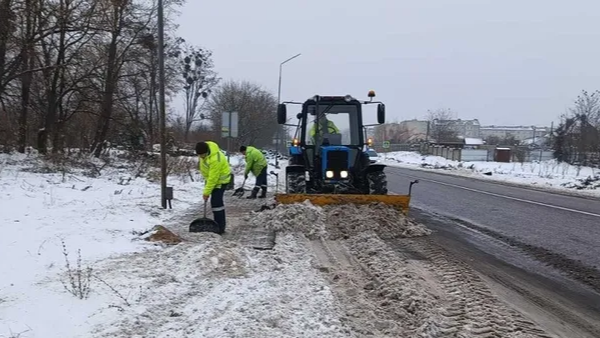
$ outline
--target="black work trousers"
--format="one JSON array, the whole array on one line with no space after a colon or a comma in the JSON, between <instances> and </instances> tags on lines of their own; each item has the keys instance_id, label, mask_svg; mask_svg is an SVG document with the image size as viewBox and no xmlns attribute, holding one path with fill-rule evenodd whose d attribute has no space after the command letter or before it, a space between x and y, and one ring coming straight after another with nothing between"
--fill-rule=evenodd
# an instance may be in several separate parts
<instances>
[{"instance_id":1,"label":"black work trousers","mask_svg":"<svg viewBox=\"0 0 600 338\"><path fill-rule=\"evenodd\" d=\"M255 184L255 188L261 188L266 189L267 187L267 167L266 167L262 169L260 173L256 178Z\"/></svg>"},{"instance_id":2,"label":"black work trousers","mask_svg":"<svg viewBox=\"0 0 600 338\"><path fill-rule=\"evenodd\" d=\"M219 225L220 231L221 234L225 232L226 224L226 219L224 201L224 194L225 190L223 186L220 188L216 188L212 190L210 201L213 214L215 222Z\"/></svg>"}]
</instances>

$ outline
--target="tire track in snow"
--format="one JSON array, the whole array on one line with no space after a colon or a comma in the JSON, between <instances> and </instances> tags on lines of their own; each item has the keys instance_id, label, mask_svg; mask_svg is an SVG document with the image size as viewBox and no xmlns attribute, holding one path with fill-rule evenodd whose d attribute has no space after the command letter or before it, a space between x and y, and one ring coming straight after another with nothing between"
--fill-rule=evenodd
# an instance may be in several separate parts
<instances>
[{"instance_id":1,"label":"tire track in snow","mask_svg":"<svg viewBox=\"0 0 600 338\"><path fill-rule=\"evenodd\" d=\"M345 307L347 321L356 337L378 337L439 338L455 337L468 338L490 337L515 338L534 338L551 337L535 324L507 306L496 297L481 278L467 266L454 259L444 250L426 238L383 240L373 233L365 233L343 241L319 240L308 242L315 255L318 268L328 275L338 299Z\"/></svg>"},{"instance_id":2,"label":"tire track in snow","mask_svg":"<svg viewBox=\"0 0 600 338\"><path fill-rule=\"evenodd\" d=\"M385 337L392 336L397 337L400 333L394 323L384 318L385 315L377 305L371 302L365 295L368 290L373 289L373 284L377 283L377 277L370 274L368 268L364 266L353 257L349 253L340 241L320 239L309 241L307 245L312 249L315 256L315 264L318 269L327 275L334 288L336 295L345 308L346 316L343 321L348 323L353 331L348 337ZM383 334L386 332L392 335ZM348 302L349 298L353 300Z\"/></svg>"},{"instance_id":3,"label":"tire track in snow","mask_svg":"<svg viewBox=\"0 0 600 338\"><path fill-rule=\"evenodd\" d=\"M408 249L421 254L427 258L425 264L436 276L447 297L447 303L439 314L446 319L441 321L441 326L437 320L430 320L420 329L414 332L415 336L442 337L454 336L461 337L551 337L531 321L525 318L519 313L509 308L498 300L480 277L472 270L461 262L452 258L441 248L426 238L408 240L400 239L392 241L391 245L401 251Z\"/></svg>"}]
</instances>

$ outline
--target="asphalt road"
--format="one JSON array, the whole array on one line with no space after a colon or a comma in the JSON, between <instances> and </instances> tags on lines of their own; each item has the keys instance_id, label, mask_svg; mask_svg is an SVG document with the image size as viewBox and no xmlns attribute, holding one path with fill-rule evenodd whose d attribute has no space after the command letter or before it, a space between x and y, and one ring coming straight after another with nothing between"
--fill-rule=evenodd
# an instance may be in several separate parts
<instances>
[{"instance_id":1,"label":"asphalt road","mask_svg":"<svg viewBox=\"0 0 600 338\"><path fill-rule=\"evenodd\" d=\"M595 200L561 195L466 178L415 170L387 167L386 171L388 178L388 188L392 193L406 194L410 180L418 179L419 183L413 186L411 207L429 213L433 213L456 220L484 232L488 231L501 240L507 241L516 240L524 248L531 246L544 249L538 249L538 254L542 256L558 255L581 265L579 269L586 273L586 267L595 267L600 269L600 200Z\"/></svg>"}]
</instances>

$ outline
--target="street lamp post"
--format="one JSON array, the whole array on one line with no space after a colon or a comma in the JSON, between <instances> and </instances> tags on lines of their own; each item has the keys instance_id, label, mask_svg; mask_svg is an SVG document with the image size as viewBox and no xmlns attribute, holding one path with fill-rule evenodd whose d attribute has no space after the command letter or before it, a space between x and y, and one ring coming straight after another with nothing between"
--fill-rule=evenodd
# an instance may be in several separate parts
<instances>
[{"instance_id":1,"label":"street lamp post","mask_svg":"<svg viewBox=\"0 0 600 338\"><path fill-rule=\"evenodd\" d=\"M166 123L165 100L165 81L164 58L164 11L163 0L158 0L158 23L158 46L157 53L158 51L159 74L159 103L160 125L160 151L161 173L161 204L163 209L167 209L167 188L166 143Z\"/></svg>"},{"instance_id":2,"label":"street lamp post","mask_svg":"<svg viewBox=\"0 0 600 338\"><path fill-rule=\"evenodd\" d=\"M281 94L282 72L282 68L284 64L296 58L302 54L300 53L297 54L291 57L280 63L279 68L279 76L278 89L278 93L277 100L278 104L281 103ZM281 131L282 127L280 125L277 130L276 143L276 152L279 153L280 147L279 147L281 139ZM278 165L278 157L276 154L276 159L275 163L277 167Z\"/></svg>"}]
</instances>

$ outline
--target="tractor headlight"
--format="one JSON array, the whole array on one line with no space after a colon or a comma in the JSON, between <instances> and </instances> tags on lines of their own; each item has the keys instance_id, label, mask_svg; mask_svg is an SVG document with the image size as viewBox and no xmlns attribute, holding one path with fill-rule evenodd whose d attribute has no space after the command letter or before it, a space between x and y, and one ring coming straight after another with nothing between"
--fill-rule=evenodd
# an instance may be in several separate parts
<instances>
[{"instance_id":1,"label":"tractor headlight","mask_svg":"<svg viewBox=\"0 0 600 338\"><path fill-rule=\"evenodd\" d=\"M333 178L334 176L334 175L333 171L326 171L326 177L329 178Z\"/></svg>"},{"instance_id":2,"label":"tractor headlight","mask_svg":"<svg viewBox=\"0 0 600 338\"><path fill-rule=\"evenodd\" d=\"M341 171L340 173L340 177L344 179L348 177L348 171Z\"/></svg>"}]
</instances>

